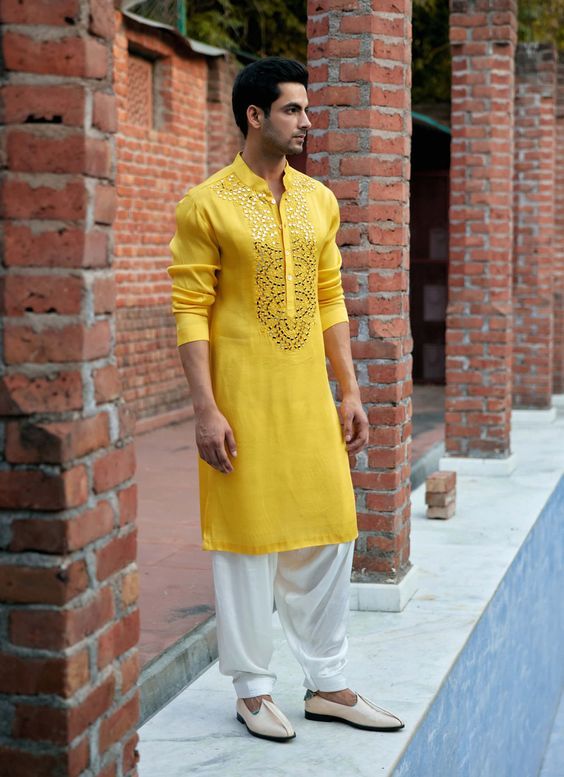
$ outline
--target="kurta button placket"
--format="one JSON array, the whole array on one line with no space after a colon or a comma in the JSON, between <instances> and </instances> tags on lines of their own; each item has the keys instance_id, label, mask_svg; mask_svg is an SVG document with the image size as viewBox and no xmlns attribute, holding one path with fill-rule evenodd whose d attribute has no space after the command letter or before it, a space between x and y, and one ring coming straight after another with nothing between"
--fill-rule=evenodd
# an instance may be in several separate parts
<instances>
[{"instance_id":1,"label":"kurta button placket","mask_svg":"<svg viewBox=\"0 0 564 777\"><path fill-rule=\"evenodd\" d=\"M286 272L285 276L286 282L286 307L287 315L293 318L296 314L295 288L294 279L294 271L292 249L292 237L289 229L287 220L285 199L287 195L285 191L281 198L279 210L280 216L282 222L281 226L283 238L283 246Z\"/></svg>"}]
</instances>

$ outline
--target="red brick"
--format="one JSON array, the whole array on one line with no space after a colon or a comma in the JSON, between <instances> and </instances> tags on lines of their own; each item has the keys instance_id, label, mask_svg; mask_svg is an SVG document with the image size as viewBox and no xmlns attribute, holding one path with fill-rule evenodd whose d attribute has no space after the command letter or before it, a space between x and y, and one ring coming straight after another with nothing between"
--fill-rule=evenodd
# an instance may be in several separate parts
<instances>
[{"instance_id":1,"label":"red brick","mask_svg":"<svg viewBox=\"0 0 564 777\"><path fill-rule=\"evenodd\" d=\"M6 124L43 123L82 127L84 122L85 106L85 93L83 87L76 85L42 85L6 84L3 88L3 106L4 110L3 119ZM12 0L17 4L17 0Z\"/></svg>"},{"instance_id":2,"label":"red brick","mask_svg":"<svg viewBox=\"0 0 564 777\"><path fill-rule=\"evenodd\" d=\"M83 173L100 177L108 176L110 168L110 149L106 141L95 139L85 139L83 133L78 131L70 135L66 133L56 137L36 129L32 130L13 129L7 136L7 146L8 164L11 170L20 172Z\"/></svg>"},{"instance_id":3,"label":"red brick","mask_svg":"<svg viewBox=\"0 0 564 777\"><path fill-rule=\"evenodd\" d=\"M99 773L98 777L116 777L117 773L117 766L115 762L106 765Z\"/></svg>"},{"instance_id":4,"label":"red brick","mask_svg":"<svg viewBox=\"0 0 564 777\"><path fill-rule=\"evenodd\" d=\"M107 77L109 60L106 46L94 40L80 37L68 37L57 40L38 40L33 37L13 31L4 32L3 43L4 64L7 70L41 74L95 78Z\"/></svg>"},{"instance_id":5,"label":"red brick","mask_svg":"<svg viewBox=\"0 0 564 777\"><path fill-rule=\"evenodd\" d=\"M445 507L456 500L456 495L454 489L453 491L444 493L435 493L427 492L425 496L425 503L430 506L437 507Z\"/></svg>"},{"instance_id":6,"label":"red brick","mask_svg":"<svg viewBox=\"0 0 564 777\"><path fill-rule=\"evenodd\" d=\"M64 554L74 550L81 549L92 542L108 534L114 526L114 518L112 506L104 500L94 508L67 520L57 519L23 519L14 521L11 525L12 533L10 549L14 552L36 551L46 553Z\"/></svg>"},{"instance_id":7,"label":"red brick","mask_svg":"<svg viewBox=\"0 0 564 777\"><path fill-rule=\"evenodd\" d=\"M114 277L107 277L103 278L99 278L94 281L93 291L94 301L94 310L95 314L110 313L115 310L116 298L116 283Z\"/></svg>"},{"instance_id":8,"label":"red brick","mask_svg":"<svg viewBox=\"0 0 564 777\"><path fill-rule=\"evenodd\" d=\"M97 224L104 224L111 225L115 219L117 203L116 192L112 185L98 184L96 188L94 207L94 219Z\"/></svg>"},{"instance_id":9,"label":"red brick","mask_svg":"<svg viewBox=\"0 0 564 777\"><path fill-rule=\"evenodd\" d=\"M89 583L85 561L76 561L68 565L51 567L35 567L19 565L0 565L0 596L4 602L25 603L39 603L59 605L64 604L86 590Z\"/></svg>"},{"instance_id":10,"label":"red brick","mask_svg":"<svg viewBox=\"0 0 564 777\"><path fill-rule=\"evenodd\" d=\"M66 767L64 755L60 753L56 755L47 752L39 753L32 753L26 750L5 744L1 744L0 749L0 774L4 774L10 777L52 777Z\"/></svg>"},{"instance_id":11,"label":"red brick","mask_svg":"<svg viewBox=\"0 0 564 777\"><path fill-rule=\"evenodd\" d=\"M99 267L107 265L107 234L97 231L86 233L81 229L60 228L55 230L47 228L40 231L35 231L26 226L6 223L5 228L5 264L9 266L32 266L70 268L89 267ZM30 284L34 281L34 276L10 275L5 280L11 284L11 291L17 294L16 287L21 284L23 288L22 295L34 291L26 286L27 278L31 277ZM71 276L41 276L41 282L48 288L53 285L69 282ZM59 285L59 293L57 297L57 304L64 305L69 301L61 294ZM83 285L79 278L72 277L72 283ZM5 297L6 303L10 298L6 292Z\"/></svg>"},{"instance_id":12,"label":"red brick","mask_svg":"<svg viewBox=\"0 0 564 777\"><path fill-rule=\"evenodd\" d=\"M102 669L124 653L136 646L139 638L139 609L135 610L114 624L100 636L98 643L98 668Z\"/></svg>"},{"instance_id":13,"label":"red brick","mask_svg":"<svg viewBox=\"0 0 564 777\"><path fill-rule=\"evenodd\" d=\"M99 590L94 598L87 604L69 609L61 610L31 609L12 610L10 614L10 639L13 644L22 646L48 650L61 650L76 644L105 626L116 616L111 589L106 587Z\"/></svg>"},{"instance_id":14,"label":"red brick","mask_svg":"<svg viewBox=\"0 0 564 777\"><path fill-rule=\"evenodd\" d=\"M13 219L42 219L71 221L84 219L86 215L86 190L82 181L72 181L51 186L41 185L33 186L26 182L17 180L6 180L2 186L1 201L1 207L4 218Z\"/></svg>"},{"instance_id":15,"label":"red brick","mask_svg":"<svg viewBox=\"0 0 564 777\"><path fill-rule=\"evenodd\" d=\"M87 650L83 650L70 656L63 658L35 658L4 653L0 657L0 693L24 695L52 694L67 698L74 695L77 690L85 685L89 679L89 658Z\"/></svg>"},{"instance_id":16,"label":"red brick","mask_svg":"<svg viewBox=\"0 0 564 777\"><path fill-rule=\"evenodd\" d=\"M84 288L83 280L79 277L67 275L59 275L53 276L28 274L10 274L6 276L4 283L4 304L5 314L9 316L23 316L29 313L44 314L74 315L79 314L81 310Z\"/></svg>"},{"instance_id":17,"label":"red brick","mask_svg":"<svg viewBox=\"0 0 564 777\"><path fill-rule=\"evenodd\" d=\"M22 424L16 421L10 422L6 425L6 459L14 463L66 463L99 449L107 447L110 441L108 416L104 411L94 416L73 421L39 424Z\"/></svg>"},{"instance_id":18,"label":"red brick","mask_svg":"<svg viewBox=\"0 0 564 777\"><path fill-rule=\"evenodd\" d=\"M121 682L120 691L122 696L127 694L138 682L140 664L139 661L139 654L136 650L121 661L120 666Z\"/></svg>"},{"instance_id":19,"label":"red brick","mask_svg":"<svg viewBox=\"0 0 564 777\"><path fill-rule=\"evenodd\" d=\"M133 443L124 447L116 449L98 459L94 464L93 468L94 482L94 491L98 493L115 487L129 479L133 476L135 469L135 456Z\"/></svg>"},{"instance_id":20,"label":"red brick","mask_svg":"<svg viewBox=\"0 0 564 777\"><path fill-rule=\"evenodd\" d=\"M109 365L94 371L94 380L95 396L96 402L100 404L111 401L120 395L121 387L120 376L117 367L113 365Z\"/></svg>"},{"instance_id":21,"label":"red brick","mask_svg":"<svg viewBox=\"0 0 564 777\"><path fill-rule=\"evenodd\" d=\"M93 117L92 121L94 126L103 132L114 133L117 129L117 119L116 98L114 94L109 94L99 91L94 93L93 108Z\"/></svg>"},{"instance_id":22,"label":"red brick","mask_svg":"<svg viewBox=\"0 0 564 777\"><path fill-rule=\"evenodd\" d=\"M88 735L86 735L69 751L67 761L68 777L79 777L88 768L90 761L90 745Z\"/></svg>"},{"instance_id":23,"label":"red brick","mask_svg":"<svg viewBox=\"0 0 564 777\"><path fill-rule=\"evenodd\" d=\"M133 530L124 535L110 539L109 542L98 550L96 555L97 571L97 578L102 581L114 574L135 561L136 557L137 543L137 533L135 527Z\"/></svg>"},{"instance_id":24,"label":"red brick","mask_svg":"<svg viewBox=\"0 0 564 777\"><path fill-rule=\"evenodd\" d=\"M57 744L67 744L77 737L108 710L112 703L115 689L115 679L111 676L90 692L82 702L74 706L63 708L45 707L28 704L16 704L12 731L12 735L16 738L50 742Z\"/></svg>"},{"instance_id":25,"label":"red brick","mask_svg":"<svg viewBox=\"0 0 564 777\"><path fill-rule=\"evenodd\" d=\"M137 747L139 740L139 736L136 732L124 745L122 766L124 774L130 774L135 768L140 759L140 755Z\"/></svg>"},{"instance_id":26,"label":"red brick","mask_svg":"<svg viewBox=\"0 0 564 777\"><path fill-rule=\"evenodd\" d=\"M7 364L44 363L59 363L81 361L100 358L109 355L111 348L111 330L107 321L99 321L86 329L83 324L71 324L62 327L50 328L46 326L31 326L6 324L4 330L4 346L5 360Z\"/></svg>"},{"instance_id":27,"label":"red brick","mask_svg":"<svg viewBox=\"0 0 564 777\"><path fill-rule=\"evenodd\" d=\"M90 0L90 17L89 31L95 35L110 41L113 39L115 32L115 18L112 5L104 0Z\"/></svg>"},{"instance_id":28,"label":"red brick","mask_svg":"<svg viewBox=\"0 0 564 777\"><path fill-rule=\"evenodd\" d=\"M139 716L139 698L138 693L127 702L109 717L102 721L100 728L99 741L99 749L102 754L113 744L118 741L130 730L136 726Z\"/></svg>"},{"instance_id":29,"label":"red brick","mask_svg":"<svg viewBox=\"0 0 564 777\"><path fill-rule=\"evenodd\" d=\"M448 493L456 488L456 471L438 471L428 476L426 480L426 493Z\"/></svg>"},{"instance_id":30,"label":"red brick","mask_svg":"<svg viewBox=\"0 0 564 777\"><path fill-rule=\"evenodd\" d=\"M340 105L353 106L358 105L360 96L359 86L328 86L323 88L310 92L310 102L312 106L323 105Z\"/></svg>"},{"instance_id":31,"label":"red brick","mask_svg":"<svg viewBox=\"0 0 564 777\"><path fill-rule=\"evenodd\" d=\"M386 36L403 38L404 32L405 19L403 15L395 17L387 17L376 14L360 15L359 13L343 16L340 26L340 32L346 34L358 34L366 33L377 34Z\"/></svg>"},{"instance_id":32,"label":"red brick","mask_svg":"<svg viewBox=\"0 0 564 777\"><path fill-rule=\"evenodd\" d=\"M83 466L79 466L57 475L51 475L41 471L35 470L0 471L0 507L6 509L59 510L78 506L84 503L88 497L88 485L87 472Z\"/></svg>"},{"instance_id":33,"label":"red brick","mask_svg":"<svg viewBox=\"0 0 564 777\"><path fill-rule=\"evenodd\" d=\"M51 373L49 377L29 377L25 375L16 373L7 375L0 380L0 413L4 415L18 415L39 412L58 412L70 410L80 410L83 404L82 393L82 380L79 371L67 371L65 372Z\"/></svg>"},{"instance_id":34,"label":"red brick","mask_svg":"<svg viewBox=\"0 0 564 777\"><path fill-rule=\"evenodd\" d=\"M0 10L0 22L7 24L23 24L63 26L68 25L70 29L79 21L80 6L78 0L3 0Z\"/></svg>"},{"instance_id":35,"label":"red brick","mask_svg":"<svg viewBox=\"0 0 564 777\"><path fill-rule=\"evenodd\" d=\"M127 609L138 601L139 595L139 577L138 570L135 569L122 576L121 587L121 602L123 607Z\"/></svg>"}]
</instances>

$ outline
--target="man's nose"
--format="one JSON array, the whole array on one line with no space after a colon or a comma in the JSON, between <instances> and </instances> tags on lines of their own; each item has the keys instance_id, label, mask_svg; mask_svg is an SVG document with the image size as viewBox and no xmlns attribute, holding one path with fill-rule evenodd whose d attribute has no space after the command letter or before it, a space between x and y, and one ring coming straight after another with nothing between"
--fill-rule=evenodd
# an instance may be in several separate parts
<instances>
[{"instance_id":1,"label":"man's nose","mask_svg":"<svg viewBox=\"0 0 564 777\"><path fill-rule=\"evenodd\" d=\"M311 128L312 125L306 112L304 112L306 111L302 112L302 116L300 126L300 128L307 129Z\"/></svg>"}]
</instances>

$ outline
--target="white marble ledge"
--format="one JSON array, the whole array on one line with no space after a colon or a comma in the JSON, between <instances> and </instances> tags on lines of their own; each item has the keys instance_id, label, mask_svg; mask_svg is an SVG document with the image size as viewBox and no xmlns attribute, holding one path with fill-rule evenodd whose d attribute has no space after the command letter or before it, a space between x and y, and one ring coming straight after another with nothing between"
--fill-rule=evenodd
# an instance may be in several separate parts
<instances>
[{"instance_id":1,"label":"white marble ledge","mask_svg":"<svg viewBox=\"0 0 564 777\"><path fill-rule=\"evenodd\" d=\"M184 777L191 774L218 777L244 777L267 774L272 777L315 777L391 775L403 752L531 528L564 470L564 418L530 432L515 430L512 442L518 462L514 473L504 478L459 475L456 516L446 522L426 519L423 486L413 493L412 561L418 568L418 590L402 612L352 612L350 618L350 653L348 671L349 685L383 706L393 710L407 722L404 730L396 733L361 732L342 725L311 722L304 720L300 669L287 648L277 621L275 651L272 665L279 678L274 696L296 727L297 738L284 746L251 738L235 718L234 699L229 680L219 674L216 663L141 728L139 777Z\"/></svg>"}]
</instances>

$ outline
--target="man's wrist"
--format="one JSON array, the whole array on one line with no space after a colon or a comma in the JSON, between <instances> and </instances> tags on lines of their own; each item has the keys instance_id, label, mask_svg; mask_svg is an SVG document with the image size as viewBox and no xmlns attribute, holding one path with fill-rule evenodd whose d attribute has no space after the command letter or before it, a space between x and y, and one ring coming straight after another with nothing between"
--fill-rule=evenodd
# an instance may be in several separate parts
<instances>
[{"instance_id":1,"label":"man's wrist","mask_svg":"<svg viewBox=\"0 0 564 777\"><path fill-rule=\"evenodd\" d=\"M351 397L355 398L360 399L360 388L356 382L353 384L347 384L346 386L340 385L342 398Z\"/></svg>"},{"instance_id":2,"label":"man's wrist","mask_svg":"<svg viewBox=\"0 0 564 777\"><path fill-rule=\"evenodd\" d=\"M217 410L217 406L214 400L202 400L200 401L193 401L193 407L195 415L197 416L210 411Z\"/></svg>"}]
</instances>

